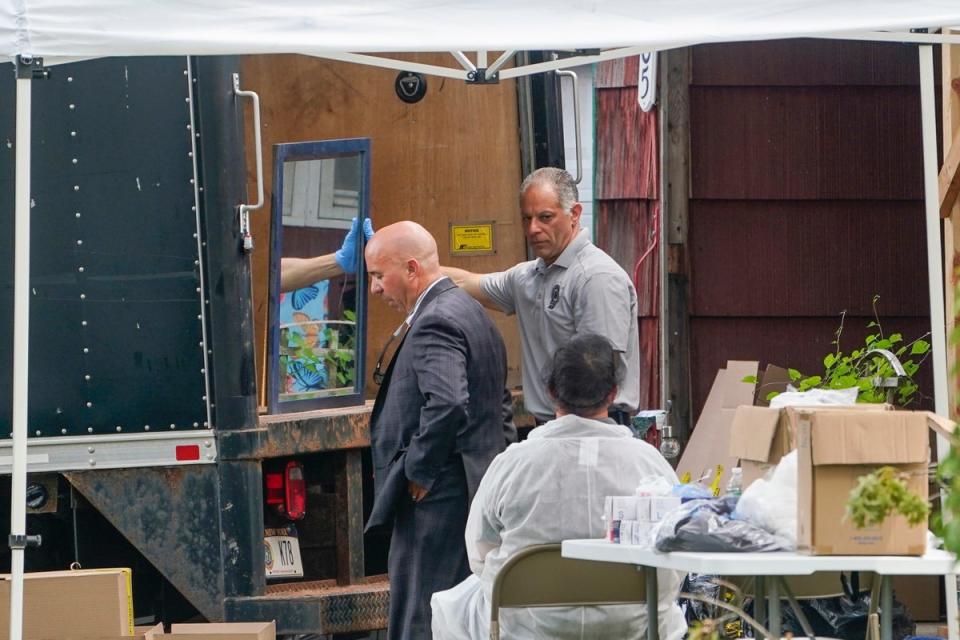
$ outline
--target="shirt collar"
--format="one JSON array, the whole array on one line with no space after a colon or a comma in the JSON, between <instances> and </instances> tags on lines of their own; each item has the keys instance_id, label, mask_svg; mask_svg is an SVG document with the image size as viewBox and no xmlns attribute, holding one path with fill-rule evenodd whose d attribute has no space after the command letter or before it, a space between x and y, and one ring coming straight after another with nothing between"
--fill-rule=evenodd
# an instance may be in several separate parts
<instances>
[{"instance_id":1,"label":"shirt collar","mask_svg":"<svg viewBox=\"0 0 960 640\"><path fill-rule=\"evenodd\" d=\"M528 435L528 439L546 438L611 437L633 437L632 431L625 426L617 424L609 418L597 419L590 419L577 416L572 413L550 421L532 430Z\"/></svg>"},{"instance_id":2,"label":"shirt collar","mask_svg":"<svg viewBox=\"0 0 960 640\"><path fill-rule=\"evenodd\" d=\"M416 301L413 308L404 321L408 326L412 324L414 317L418 311L421 304L429 291L442 281L449 278L446 276L442 276L431 283L420 295Z\"/></svg>"},{"instance_id":3,"label":"shirt collar","mask_svg":"<svg viewBox=\"0 0 960 640\"><path fill-rule=\"evenodd\" d=\"M536 268L537 272L542 272L554 265L566 269L572 264L578 252L590 242L585 228L580 228L567 246L551 265L546 265L542 258L538 258Z\"/></svg>"}]
</instances>

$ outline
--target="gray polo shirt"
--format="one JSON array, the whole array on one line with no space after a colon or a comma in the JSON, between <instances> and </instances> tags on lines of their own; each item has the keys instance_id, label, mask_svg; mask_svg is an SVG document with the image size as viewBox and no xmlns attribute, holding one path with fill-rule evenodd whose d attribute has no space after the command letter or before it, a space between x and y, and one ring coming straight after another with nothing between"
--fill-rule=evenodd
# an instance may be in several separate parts
<instances>
[{"instance_id":1,"label":"gray polo shirt","mask_svg":"<svg viewBox=\"0 0 960 640\"><path fill-rule=\"evenodd\" d=\"M582 229L556 260L549 266L541 259L521 263L508 270L483 276L480 282L481 290L505 313L517 315L521 335L523 363L522 370L524 397L527 410L542 420L553 419L554 408L543 380L543 375L555 350L577 334L592 333L606 337L620 354L627 371L614 403L615 408L631 412L639 407L640 365L636 291L627 273L609 256L590 242Z\"/></svg>"}]
</instances>

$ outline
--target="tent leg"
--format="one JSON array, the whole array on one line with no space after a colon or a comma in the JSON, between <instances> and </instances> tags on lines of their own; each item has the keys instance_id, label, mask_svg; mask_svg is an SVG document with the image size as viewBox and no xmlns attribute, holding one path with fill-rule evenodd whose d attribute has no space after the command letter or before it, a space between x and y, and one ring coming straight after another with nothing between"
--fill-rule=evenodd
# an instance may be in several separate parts
<instances>
[{"instance_id":1,"label":"tent leg","mask_svg":"<svg viewBox=\"0 0 960 640\"><path fill-rule=\"evenodd\" d=\"M934 397L936 414L949 417L948 396L948 380L946 350L946 317L944 301L944 288L946 284L941 253L941 222L939 214L939 193L936 136L934 78L933 47L929 45L920 45L919 53L924 179L925 212L928 264L928 278L930 302L931 336L934 380ZM948 616L949 637L957 638L956 602L957 594L956 575L949 574L944 577ZM941 460L948 454L950 445L946 438L937 434L937 459ZM941 501L946 497L941 490Z\"/></svg>"},{"instance_id":2,"label":"tent leg","mask_svg":"<svg viewBox=\"0 0 960 640\"><path fill-rule=\"evenodd\" d=\"M15 224L13 364L13 431L11 509L11 527L10 542L12 553L11 570L12 576L10 604L9 640L22 640L23 582L26 507L25 503L28 403L30 230L30 203L32 60L18 57L17 67L15 214Z\"/></svg>"},{"instance_id":3,"label":"tent leg","mask_svg":"<svg viewBox=\"0 0 960 640\"><path fill-rule=\"evenodd\" d=\"M948 378L947 374L944 296L943 291L945 283L941 253L941 222L939 214L939 196L935 112L935 102L932 45L921 45L919 49L925 204L925 208L930 306L932 354L934 379L934 396L936 413L943 416L949 416L947 396ZM938 455L942 456L948 451L949 443L942 437L938 436Z\"/></svg>"}]
</instances>

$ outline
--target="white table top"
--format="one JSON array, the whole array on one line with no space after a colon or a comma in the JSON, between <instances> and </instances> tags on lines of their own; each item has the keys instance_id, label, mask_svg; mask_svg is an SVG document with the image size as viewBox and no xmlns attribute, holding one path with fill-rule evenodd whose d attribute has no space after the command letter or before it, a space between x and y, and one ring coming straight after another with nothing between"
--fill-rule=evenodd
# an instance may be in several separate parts
<instances>
[{"instance_id":1,"label":"white table top","mask_svg":"<svg viewBox=\"0 0 960 640\"><path fill-rule=\"evenodd\" d=\"M637 546L616 544L603 540L566 540L562 542L562 557L632 564L697 573L725 575L807 575L820 571L872 571L882 575L943 575L957 572L957 562L952 553L942 550L928 550L924 556L820 556L796 552L740 553L692 552L677 552L663 553Z\"/></svg>"}]
</instances>

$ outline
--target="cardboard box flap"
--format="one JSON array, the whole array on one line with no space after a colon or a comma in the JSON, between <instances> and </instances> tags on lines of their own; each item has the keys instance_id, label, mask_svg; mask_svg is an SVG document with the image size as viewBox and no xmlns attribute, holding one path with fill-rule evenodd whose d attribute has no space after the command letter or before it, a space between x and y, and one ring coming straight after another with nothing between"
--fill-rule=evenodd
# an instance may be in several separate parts
<instances>
[{"instance_id":1,"label":"cardboard box flap","mask_svg":"<svg viewBox=\"0 0 960 640\"><path fill-rule=\"evenodd\" d=\"M729 450L731 456L746 460L765 462L769 460L772 442L775 435L781 411L767 407L745 406L738 407L734 416L731 428L731 436Z\"/></svg>"},{"instance_id":2,"label":"cardboard box flap","mask_svg":"<svg viewBox=\"0 0 960 640\"><path fill-rule=\"evenodd\" d=\"M928 429L926 413L886 411L872 411L866 412L844 411L840 412L817 412L808 414L811 425L812 465L901 464L927 462L929 458Z\"/></svg>"},{"instance_id":3,"label":"cardboard box flap","mask_svg":"<svg viewBox=\"0 0 960 640\"><path fill-rule=\"evenodd\" d=\"M943 436L949 440L951 438L956 426L955 422L932 412L927 412L928 425L939 435Z\"/></svg>"}]
</instances>

